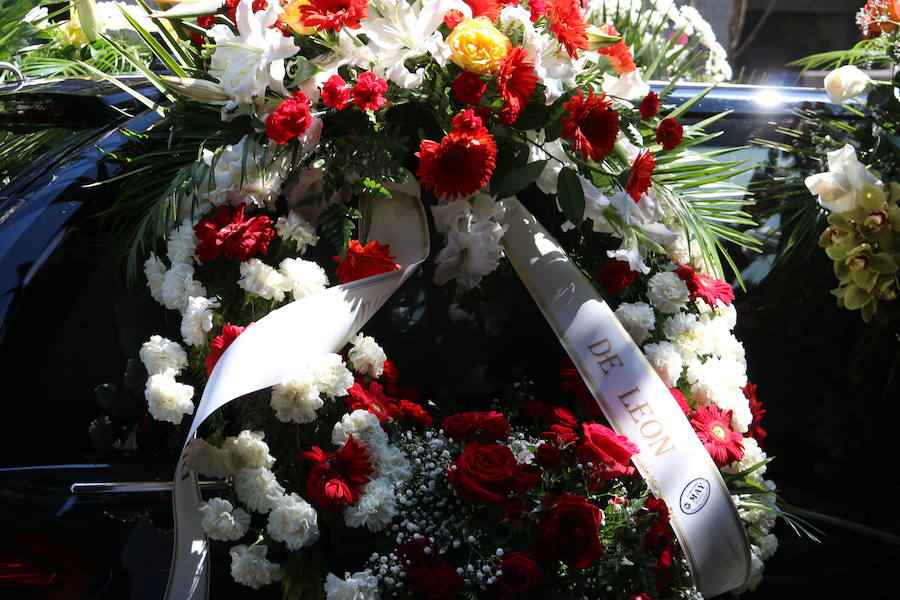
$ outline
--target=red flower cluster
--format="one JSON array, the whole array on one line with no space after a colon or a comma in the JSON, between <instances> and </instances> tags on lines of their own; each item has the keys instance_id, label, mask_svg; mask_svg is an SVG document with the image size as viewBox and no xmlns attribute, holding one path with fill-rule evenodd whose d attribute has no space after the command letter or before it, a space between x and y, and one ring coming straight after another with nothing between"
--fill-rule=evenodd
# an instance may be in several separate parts
<instances>
[{"instance_id":1,"label":"red flower cluster","mask_svg":"<svg viewBox=\"0 0 900 600\"><path fill-rule=\"evenodd\" d=\"M340 263L336 271L341 284L348 283L360 279L400 269L400 265L393 262L394 256L390 256L390 245L383 245L374 240L363 246L356 240L350 240L347 250L342 260L338 255L332 259Z\"/></svg>"},{"instance_id":2,"label":"red flower cluster","mask_svg":"<svg viewBox=\"0 0 900 600\"><path fill-rule=\"evenodd\" d=\"M645 98L644 98L639 106L639 110L641 115L642 120L648 120L659 113L659 97L655 92L650 91Z\"/></svg>"},{"instance_id":3,"label":"red flower cluster","mask_svg":"<svg viewBox=\"0 0 900 600\"><path fill-rule=\"evenodd\" d=\"M577 427L578 423L577 417L570 411L565 408L538 401L531 401L521 405L522 412L527 417L535 420L547 422L552 425L559 425L571 428Z\"/></svg>"},{"instance_id":4,"label":"red flower cluster","mask_svg":"<svg viewBox=\"0 0 900 600\"><path fill-rule=\"evenodd\" d=\"M452 30L457 25L465 19L465 15L460 11L456 9L450 9L445 13L444 18L444 22L447 27Z\"/></svg>"},{"instance_id":5,"label":"red flower cluster","mask_svg":"<svg viewBox=\"0 0 900 600\"><path fill-rule=\"evenodd\" d=\"M215 366L225 351L246 328L241 326L237 326L227 323L223 328L221 333L213 339L210 345L210 351L204 362L207 376L210 376ZM247 327L253 324L249 323Z\"/></svg>"},{"instance_id":6,"label":"red flower cluster","mask_svg":"<svg viewBox=\"0 0 900 600\"><path fill-rule=\"evenodd\" d=\"M441 428L446 437L458 442L467 442L477 437L489 441L496 441L505 440L510 434L511 430L507 418L501 413L494 411L469 411L448 416L442 421Z\"/></svg>"},{"instance_id":7,"label":"red flower cluster","mask_svg":"<svg viewBox=\"0 0 900 600\"><path fill-rule=\"evenodd\" d=\"M611 108L611 104L603 94L597 97L591 89L586 99L581 88L563 107L568 113L563 120L562 136L572 141L572 150L581 153L584 158L599 162L612 152L618 133L618 124L619 114Z\"/></svg>"},{"instance_id":8,"label":"red flower cluster","mask_svg":"<svg viewBox=\"0 0 900 600\"><path fill-rule=\"evenodd\" d=\"M566 494L562 494L548 510L542 513L538 523L538 539L541 551L575 569L584 569L593 566L602 554L603 550L599 535L599 529L603 522L603 514L598 507L586 501L585 497Z\"/></svg>"},{"instance_id":9,"label":"red flower cluster","mask_svg":"<svg viewBox=\"0 0 900 600\"><path fill-rule=\"evenodd\" d=\"M499 115L500 122L506 125L512 125L518 118L521 111L527 104L530 97L536 86L537 78L533 64L527 60L528 53L523 47L518 46L509 50L506 56L501 63L497 76L498 93L503 102Z\"/></svg>"},{"instance_id":10,"label":"red flower cluster","mask_svg":"<svg viewBox=\"0 0 900 600\"><path fill-rule=\"evenodd\" d=\"M691 409L685 397L679 389L673 387L669 388L669 389L673 397L678 404L685 416L690 416Z\"/></svg>"},{"instance_id":11,"label":"red flower cluster","mask_svg":"<svg viewBox=\"0 0 900 600\"><path fill-rule=\"evenodd\" d=\"M535 587L539 583L542 573L540 567L530 555L522 552L514 551L504 554L499 566L500 573L495 584L490 589L492 596L502 598L512 597L522 594Z\"/></svg>"},{"instance_id":12,"label":"red flower cluster","mask_svg":"<svg viewBox=\"0 0 900 600\"><path fill-rule=\"evenodd\" d=\"M656 141L661 144L664 151L672 150L681 144L683 137L683 127L675 118L666 118L661 121L657 130L656 137Z\"/></svg>"},{"instance_id":13,"label":"red flower cluster","mask_svg":"<svg viewBox=\"0 0 900 600\"><path fill-rule=\"evenodd\" d=\"M651 176L655 166L655 157L648 151L643 151L638 154L632 166L626 184L626 191L637 204L642 196L652 185Z\"/></svg>"},{"instance_id":14,"label":"red flower cluster","mask_svg":"<svg viewBox=\"0 0 900 600\"><path fill-rule=\"evenodd\" d=\"M757 385L748 382L742 389L744 395L749 402L749 405L753 418L748 430L743 437L754 437L761 447L767 436L767 432L762 428L761 423L762 418L766 411L757 396Z\"/></svg>"},{"instance_id":15,"label":"red flower cluster","mask_svg":"<svg viewBox=\"0 0 900 600\"><path fill-rule=\"evenodd\" d=\"M281 103L266 119L266 133L269 138L281 145L294 138L304 134L312 122L309 100L304 92L299 90L294 92L292 96Z\"/></svg>"},{"instance_id":16,"label":"red flower cluster","mask_svg":"<svg viewBox=\"0 0 900 600\"><path fill-rule=\"evenodd\" d=\"M650 513L656 513L656 519L651 525L650 529L646 532L642 541L642 549L656 559L654 569L656 576L655 586L658 594L665 595L671 586L672 580L672 569L675 552L672 533L668 525L669 521L669 514L668 509L663 501L650 497L644 506Z\"/></svg>"},{"instance_id":17,"label":"red flower cluster","mask_svg":"<svg viewBox=\"0 0 900 600\"><path fill-rule=\"evenodd\" d=\"M637 277L637 272L631 270L627 262L614 260L606 263L598 270L595 277L600 284L605 294L613 294L629 287L634 283Z\"/></svg>"},{"instance_id":18,"label":"red flower cluster","mask_svg":"<svg viewBox=\"0 0 900 600\"><path fill-rule=\"evenodd\" d=\"M201 221L194 226L194 231L200 242L194 252L201 263L211 261L223 254L228 258L235 258L242 262L255 254L266 254L270 242L275 236L272 220L266 216L245 217L246 205L242 203L233 209L227 205L219 206L212 221L208 220Z\"/></svg>"},{"instance_id":19,"label":"red flower cluster","mask_svg":"<svg viewBox=\"0 0 900 600\"><path fill-rule=\"evenodd\" d=\"M479 103L486 90L486 84L478 74L468 71L463 71L454 81L451 87L457 100L462 104L475 105Z\"/></svg>"},{"instance_id":20,"label":"red flower cluster","mask_svg":"<svg viewBox=\"0 0 900 600\"><path fill-rule=\"evenodd\" d=\"M546 0L528 0L528 6L530 13L530 19L533 23L537 22L540 18L545 17L547 13Z\"/></svg>"},{"instance_id":21,"label":"red flower cluster","mask_svg":"<svg viewBox=\"0 0 900 600\"><path fill-rule=\"evenodd\" d=\"M497 0L463 0L472 10L472 18L483 16L487 17L492 22L496 20L500 15L501 3Z\"/></svg>"},{"instance_id":22,"label":"red flower cluster","mask_svg":"<svg viewBox=\"0 0 900 600\"><path fill-rule=\"evenodd\" d=\"M577 49L586 50L590 46L587 34L587 23L583 17L579 2L575 0L546 0L547 17L550 22L549 30L556 36L559 43L564 47L571 58L577 58Z\"/></svg>"},{"instance_id":23,"label":"red flower cluster","mask_svg":"<svg viewBox=\"0 0 900 600\"><path fill-rule=\"evenodd\" d=\"M305 26L314 27L319 31L325 30L338 32L344 27L351 29L356 29L360 28L359 20L368 17L367 9L368 5L368 0L310 0L309 3L301 5L299 9L302 21Z\"/></svg>"},{"instance_id":24,"label":"red flower cluster","mask_svg":"<svg viewBox=\"0 0 900 600\"><path fill-rule=\"evenodd\" d=\"M236 22L236 9L241 0L225 0L224 7L226 10L226 14L232 22ZM254 13L268 8L268 4L267 0L254 0L251 5L251 9Z\"/></svg>"},{"instance_id":25,"label":"red flower cluster","mask_svg":"<svg viewBox=\"0 0 900 600\"><path fill-rule=\"evenodd\" d=\"M332 453L327 453L315 446L310 450L299 454L297 458L310 460L314 463L308 476L306 488L307 494L323 508L337 509L357 502L363 487L370 480L369 476L374 472L367 449L351 435L343 447Z\"/></svg>"},{"instance_id":26,"label":"red flower cluster","mask_svg":"<svg viewBox=\"0 0 900 600\"><path fill-rule=\"evenodd\" d=\"M418 404L406 399L387 396L384 392L384 388L378 382L372 381L367 384L356 381L353 386L349 388L345 403L348 410L367 410L378 417L379 423L383 425L390 421L403 418L407 418L419 426L429 426L432 421L431 416Z\"/></svg>"},{"instance_id":27,"label":"red flower cluster","mask_svg":"<svg viewBox=\"0 0 900 600\"><path fill-rule=\"evenodd\" d=\"M382 107L388 100L382 95L388 90L388 85L385 80L370 72L364 72L358 76L357 81L352 90L353 103L357 105L363 111L369 110L376 111Z\"/></svg>"},{"instance_id":28,"label":"red flower cluster","mask_svg":"<svg viewBox=\"0 0 900 600\"><path fill-rule=\"evenodd\" d=\"M621 40L610 47L598 49L598 53L607 56L616 72L620 75L635 71L637 67L633 60L633 55L629 46L625 44L624 40ZM600 31L606 35L619 36L621 35L612 24L605 24L599 27Z\"/></svg>"},{"instance_id":29,"label":"red flower cluster","mask_svg":"<svg viewBox=\"0 0 900 600\"><path fill-rule=\"evenodd\" d=\"M525 464L519 465L510 449L504 445L482 445L476 442L471 442L457 459L448 466L447 477L449 483L462 501L472 504L489 504L503 509L508 502L508 496L513 492L524 494L531 490L540 480L540 476L535 468Z\"/></svg>"},{"instance_id":30,"label":"red flower cluster","mask_svg":"<svg viewBox=\"0 0 900 600\"><path fill-rule=\"evenodd\" d=\"M346 82L340 75L334 74L324 83L321 93L322 100L326 106L340 111L346 109L349 105L351 95L351 91Z\"/></svg>"},{"instance_id":31,"label":"red flower cluster","mask_svg":"<svg viewBox=\"0 0 900 600\"><path fill-rule=\"evenodd\" d=\"M723 411L714 405L697 407L690 419L691 424L701 441L717 465L721 467L743 458L742 434L731 429L732 410Z\"/></svg>"},{"instance_id":32,"label":"red flower cluster","mask_svg":"<svg viewBox=\"0 0 900 600\"><path fill-rule=\"evenodd\" d=\"M398 546L397 552L404 566L404 581L407 588L414 592L423 592L426 598L430 600L450 600L458 597L463 585L463 581L449 563L441 556L440 549L425 538L418 538Z\"/></svg>"},{"instance_id":33,"label":"red flower cluster","mask_svg":"<svg viewBox=\"0 0 900 600\"><path fill-rule=\"evenodd\" d=\"M677 265L674 271L687 286L692 300L700 298L711 307L715 307L719 301L729 306L734 299L733 288L726 282L720 279L716 279L696 271L690 265Z\"/></svg>"},{"instance_id":34,"label":"red flower cluster","mask_svg":"<svg viewBox=\"0 0 900 600\"><path fill-rule=\"evenodd\" d=\"M868 0L863 8L859 10L857 17L857 21L865 38L876 36L897 29L897 22L900 22L900 0Z\"/></svg>"},{"instance_id":35,"label":"red flower cluster","mask_svg":"<svg viewBox=\"0 0 900 600\"><path fill-rule=\"evenodd\" d=\"M420 160L417 176L421 184L434 192L436 196L449 199L470 195L488 183L496 165L497 146L493 137L470 108L453 119L454 129L439 142L428 140L421 140L420 151L415 154ZM462 122L477 123L477 126L459 126Z\"/></svg>"},{"instance_id":36,"label":"red flower cluster","mask_svg":"<svg viewBox=\"0 0 900 600\"><path fill-rule=\"evenodd\" d=\"M567 357L566 359L566 365L560 369L559 375L562 380L562 388L563 392L576 398L579 402L583 410L592 418L603 418L603 414L589 390L575 367Z\"/></svg>"},{"instance_id":37,"label":"red flower cluster","mask_svg":"<svg viewBox=\"0 0 900 600\"><path fill-rule=\"evenodd\" d=\"M604 481L617 477L628 476L634 474L634 467L630 465L632 455L639 453L639 448L624 436L620 436L607 427L596 423L583 423L583 440L575 450L582 464L592 463L592 467L589 472L589 490L597 492Z\"/></svg>"}]
</instances>

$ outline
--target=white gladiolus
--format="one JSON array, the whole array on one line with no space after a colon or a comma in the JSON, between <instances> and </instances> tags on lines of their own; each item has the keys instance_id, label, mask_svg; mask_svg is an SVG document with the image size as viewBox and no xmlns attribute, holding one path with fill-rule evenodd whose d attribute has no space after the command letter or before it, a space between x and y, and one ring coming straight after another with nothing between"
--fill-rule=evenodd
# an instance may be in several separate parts
<instances>
[{"instance_id":1,"label":"white gladiolus","mask_svg":"<svg viewBox=\"0 0 900 600\"><path fill-rule=\"evenodd\" d=\"M825 89L833 103L839 104L864 92L866 88L872 81L870 77L855 65L844 65L830 72L825 78L824 83Z\"/></svg>"},{"instance_id":2,"label":"white gladiolus","mask_svg":"<svg viewBox=\"0 0 900 600\"><path fill-rule=\"evenodd\" d=\"M185 414L193 414L194 410L192 399L194 392L193 387L175 381L176 369L166 368L163 372L151 375L146 383L145 394L150 415L157 420L170 422L176 425L180 424Z\"/></svg>"},{"instance_id":3,"label":"white gladiolus","mask_svg":"<svg viewBox=\"0 0 900 600\"><path fill-rule=\"evenodd\" d=\"M266 559L268 547L262 544L251 546L239 545L232 548L229 553L232 560L231 565L231 574L236 582L256 589L282 579L280 565Z\"/></svg>"}]
</instances>

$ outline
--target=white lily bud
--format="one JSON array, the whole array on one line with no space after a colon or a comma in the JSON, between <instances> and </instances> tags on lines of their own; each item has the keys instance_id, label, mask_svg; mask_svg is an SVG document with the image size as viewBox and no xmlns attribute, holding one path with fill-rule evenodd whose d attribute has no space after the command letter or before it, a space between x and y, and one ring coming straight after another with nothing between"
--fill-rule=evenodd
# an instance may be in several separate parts
<instances>
[{"instance_id":1,"label":"white lily bud","mask_svg":"<svg viewBox=\"0 0 900 600\"><path fill-rule=\"evenodd\" d=\"M221 85L211 81L191 78L186 78L170 76L162 76L161 78L169 84L171 88L180 94L190 99L212 104L225 103L229 98L223 89Z\"/></svg>"},{"instance_id":2,"label":"white lily bud","mask_svg":"<svg viewBox=\"0 0 900 600\"><path fill-rule=\"evenodd\" d=\"M601 49L610 47L621 41L622 37L603 33L596 25L589 25L586 31L588 39L588 50L594 52Z\"/></svg>"},{"instance_id":3,"label":"white lily bud","mask_svg":"<svg viewBox=\"0 0 900 600\"><path fill-rule=\"evenodd\" d=\"M88 42L93 42L97 40L100 34L104 33L105 27L101 17L97 14L97 8L95 0L71 0L70 7L70 11L73 16L71 20L77 20L84 35Z\"/></svg>"}]
</instances>

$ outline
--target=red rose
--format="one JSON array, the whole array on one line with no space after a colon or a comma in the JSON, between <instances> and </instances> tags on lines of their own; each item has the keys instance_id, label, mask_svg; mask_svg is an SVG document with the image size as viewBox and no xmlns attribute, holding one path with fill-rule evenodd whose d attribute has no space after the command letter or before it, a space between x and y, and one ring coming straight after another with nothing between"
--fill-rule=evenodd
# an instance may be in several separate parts
<instances>
[{"instance_id":1,"label":"red rose","mask_svg":"<svg viewBox=\"0 0 900 600\"><path fill-rule=\"evenodd\" d=\"M340 111L346 109L349 105L351 92L344 79L339 74L333 74L325 83L322 89L321 96L323 101L326 106Z\"/></svg>"},{"instance_id":2,"label":"red rose","mask_svg":"<svg viewBox=\"0 0 900 600\"><path fill-rule=\"evenodd\" d=\"M430 570L440 564L436 547L424 538L418 538L400 545L396 551L399 556L405 572L404 582L410 590L417 591L424 589ZM430 546L430 552L425 552L426 546Z\"/></svg>"},{"instance_id":3,"label":"red rose","mask_svg":"<svg viewBox=\"0 0 900 600\"><path fill-rule=\"evenodd\" d=\"M537 485L540 481L540 474L536 468L530 465L524 464L519 466L509 483L513 491L523 494L527 493Z\"/></svg>"},{"instance_id":4,"label":"red rose","mask_svg":"<svg viewBox=\"0 0 900 600\"><path fill-rule=\"evenodd\" d=\"M498 597L509 597L524 593L533 588L539 583L542 572L539 566L531 556L522 552L509 552L504 555L500 565L501 573L491 590L492 594Z\"/></svg>"},{"instance_id":5,"label":"red rose","mask_svg":"<svg viewBox=\"0 0 900 600\"><path fill-rule=\"evenodd\" d=\"M482 445L472 442L463 452L455 462L451 464L448 470L448 481L463 501L472 504L491 504L498 507L503 507L512 488L511 481L517 472L518 466L514 456L508 447L501 445Z\"/></svg>"},{"instance_id":6,"label":"red rose","mask_svg":"<svg viewBox=\"0 0 900 600\"><path fill-rule=\"evenodd\" d=\"M664 151L672 150L681 144L683 137L683 127L675 118L667 118L662 120L657 130L656 137L656 141L662 145Z\"/></svg>"},{"instance_id":7,"label":"red rose","mask_svg":"<svg viewBox=\"0 0 900 600\"><path fill-rule=\"evenodd\" d=\"M553 470L560 468L563 463L563 456L561 451L553 445L549 443L543 443L537 447L535 454L535 462L540 466L546 469Z\"/></svg>"},{"instance_id":8,"label":"red rose","mask_svg":"<svg viewBox=\"0 0 900 600\"><path fill-rule=\"evenodd\" d=\"M603 514L598 507L588 503L584 497L564 494L555 503L551 509L543 513L538 522L538 539L543 549L552 556L572 568L581 569L588 568L596 563L603 551L599 535L599 529L603 521Z\"/></svg>"},{"instance_id":9,"label":"red rose","mask_svg":"<svg viewBox=\"0 0 900 600\"><path fill-rule=\"evenodd\" d=\"M627 288L633 284L637 277L637 272L631 270L629 263L617 260L613 260L606 263L598 270L595 277L600 284L605 294L613 294Z\"/></svg>"},{"instance_id":10,"label":"red rose","mask_svg":"<svg viewBox=\"0 0 900 600\"><path fill-rule=\"evenodd\" d=\"M648 120L657 114L659 110L659 97L655 92L650 91L640 104L639 108L642 120Z\"/></svg>"},{"instance_id":11,"label":"red rose","mask_svg":"<svg viewBox=\"0 0 900 600\"><path fill-rule=\"evenodd\" d=\"M464 71L452 84L452 88L457 100L462 104L478 104L486 90L486 84L481 79L478 74L468 71Z\"/></svg>"},{"instance_id":12,"label":"red rose","mask_svg":"<svg viewBox=\"0 0 900 600\"><path fill-rule=\"evenodd\" d=\"M425 583L424 589L427 600L451 600L459 597L463 585L463 581L454 568L446 562L442 562L439 566L429 571Z\"/></svg>"},{"instance_id":13,"label":"red rose","mask_svg":"<svg viewBox=\"0 0 900 600\"><path fill-rule=\"evenodd\" d=\"M501 510L503 517L512 523L515 524L519 523L522 515L525 511L530 509L534 505L518 496L513 496L515 497L508 498Z\"/></svg>"},{"instance_id":14,"label":"red rose","mask_svg":"<svg viewBox=\"0 0 900 600\"><path fill-rule=\"evenodd\" d=\"M491 441L506 439L510 432L510 426L505 416L495 411L469 411L449 416L443 420L441 428L445 436L456 441L468 441L480 434L484 438Z\"/></svg>"},{"instance_id":15,"label":"red rose","mask_svg":"<svg viewBox=\"0 0 900 600\"><path fill-rule=\"evenodd\" d=\"M652 600L650 596L645 593L642 593L638 594L634 594L630 596L629 596L627 600Z\"/></svg>"},{"instance_id":16,"label":"red rose","mask_svg":"<svg viewBox=\"0 0 900 600\"><path fill-rule=\"evenodd\" d=\"M594 477L605 480L634 474L634 467L630 465L631 456L639 452L639 448L629 441L627 437L619 435L607 427L596 423L583 423L583 429L584 439L577 449L578 458L584 463L593 462Z\"/></svg>"},{"instance_id":17,"label":"red rose","mask_svg":"<svg viewBox=\"0 0 900 600\"><path fill-rule=\"evenodd\" d=\"M507 418L502 414L495 411L482 413L483 417L481 428L482 435L488 440L497 441L506 439L509 435L511 431Z\"/></svg>"},{"instance_id":18,"label":"red rose","mask_svg":"<svg viewBox=\"0 0 900 600\"><path fill-rule=\"evenodd\" d=\"M560 425L552 425L549 431L542 432L541 437L550 440L559 446L563 446L577 442L578 436L572 428Z\"/></svg>"}]
</instances>

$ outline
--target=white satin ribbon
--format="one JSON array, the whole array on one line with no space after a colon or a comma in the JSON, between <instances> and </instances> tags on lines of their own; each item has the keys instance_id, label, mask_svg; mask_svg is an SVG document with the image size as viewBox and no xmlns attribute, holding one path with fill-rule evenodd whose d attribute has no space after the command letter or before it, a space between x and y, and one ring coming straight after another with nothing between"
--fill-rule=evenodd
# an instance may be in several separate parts
<instances>
[{"instance_id":1,"label":"white satin ribbon","mask_svg":"<svg viewBox=\"0 0 900 600\"><path fill-rule=\"evenodd\" d=\"M640 448L640 453L633 456L634 463L652 491L667 503L674 531L687 557L697 587L707 598L741 586L749 577L750 551L745 531L720 473L667 388L605 302L552 237L516 199L506 200L508 229L502 241L508 258L557 335L604 414L616 432L627 437Z\"/></svg>"},{"instance_id":2,"label":"white satin ribbon","mask_svg":"<svg viewBox=\"0 0 900 600\"><path fill-rule=\"evenodd\" d=\"M215 410L242 396L287 380L296 366L341 349L347 342L419 266L429 253L429 239L427 221L419 196L418 186L413 179L411 184L391 188L393 198L373 201L367 211L371 218L367 239L388 245L402 269L336 286L293 302L273 311L246 329L221 356L207 383L185 443L193 439L198 429ZM175 542L170 574L165 599L170 600L206 599L208 590L208 559L209 543L202 529L198 506L203 502L198 488L196 474L186 466L184 448L176 468L172 494L175 523Z\"/></svg>"}]
</instances>

